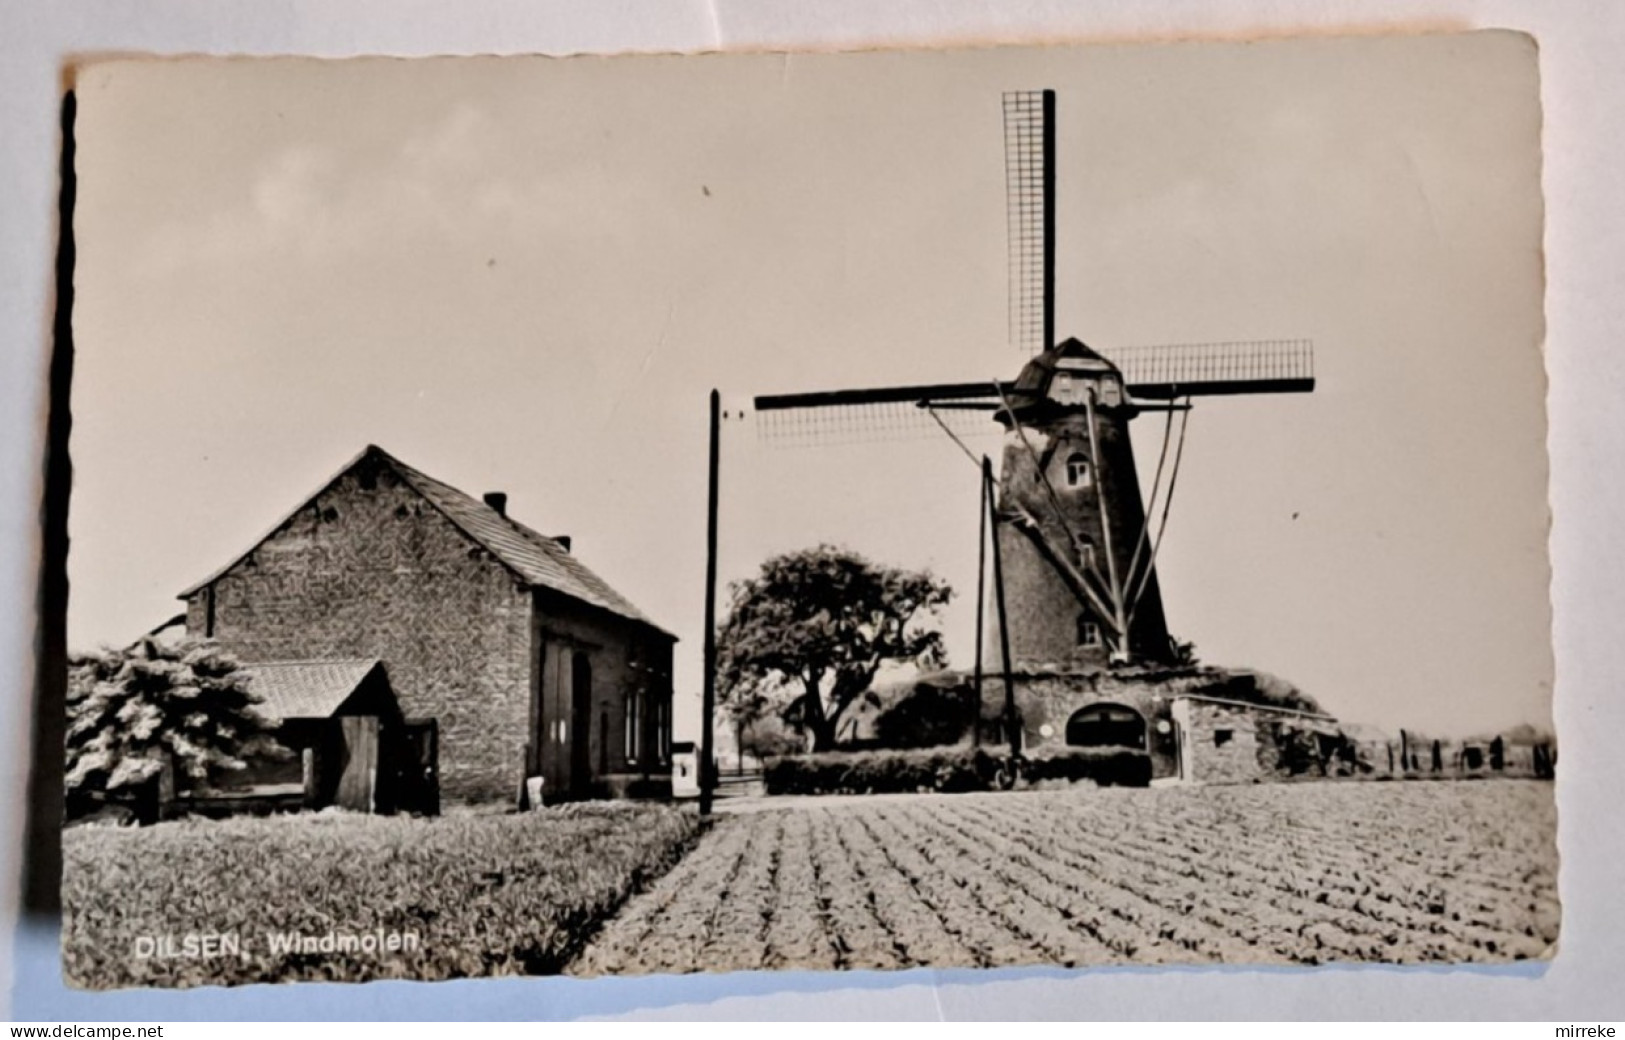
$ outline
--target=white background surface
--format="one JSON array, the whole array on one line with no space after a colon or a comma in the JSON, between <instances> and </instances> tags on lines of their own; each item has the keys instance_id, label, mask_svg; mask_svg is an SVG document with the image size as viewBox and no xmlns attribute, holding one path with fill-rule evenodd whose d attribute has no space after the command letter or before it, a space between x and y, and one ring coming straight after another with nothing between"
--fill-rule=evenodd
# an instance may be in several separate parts
<instances>
[{"instance_id":1,"label":"white background surface","mask_svg":"<svg viewBox=\"0 0 1625 1040\"><path fill-rule=\"evenodd\" d=\"M548 1017L629 1012L657 1016L803 1017L862 1016L1029 1017L1625 1018L1620 950L1625 929L1625 843L1618 763L1625 716L1614 678L1625 664L1618 531L1625 530L1616 447L1625 439L1615 403L1625 371L1618 354L1624 151L1619 104L1625 85L1625 16L1611 3L1209 3L1111 4L907 2L879 10L858 2L759 3L281 2L188 2L25 4L12 0L0 14L0 398L0 681L5 782L0 900L14 903L26 768L45 374L50 320L60 68L72 55L105 52L376 54L546 53L932 45L945 43L1116 40L1511 27L1531 32L1541 44L1545 127L1554 591L1565 923L1560 955L1546 968L1481 970L1422 969L912 972L895 975L746 975L636 980L549 980L351 987L256 987L241 991L83 996L60 988L53 937L30 933L4 965L19 981L10 991L15 1015L35 1019L246 1017Z\"/></svg>"}]
</instances>

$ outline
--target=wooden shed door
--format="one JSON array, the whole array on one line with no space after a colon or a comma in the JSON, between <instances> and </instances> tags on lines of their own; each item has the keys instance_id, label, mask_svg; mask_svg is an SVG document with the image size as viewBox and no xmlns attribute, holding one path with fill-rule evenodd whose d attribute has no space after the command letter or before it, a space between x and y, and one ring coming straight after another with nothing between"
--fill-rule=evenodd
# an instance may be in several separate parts
<instances>
[{"instance_id":1,"label":"wooden shed door","mask_svg":"<svg viewBox=\"0 0 1625 1040\"><path fill-rule=\"evenodd\" d=\"M373 716L345 716L340 719L344 744L344 766L339 781L335 804L343 808L369 813L376 810L379 758L378 749L379 719Z\"/></svg>"}]
</instances>

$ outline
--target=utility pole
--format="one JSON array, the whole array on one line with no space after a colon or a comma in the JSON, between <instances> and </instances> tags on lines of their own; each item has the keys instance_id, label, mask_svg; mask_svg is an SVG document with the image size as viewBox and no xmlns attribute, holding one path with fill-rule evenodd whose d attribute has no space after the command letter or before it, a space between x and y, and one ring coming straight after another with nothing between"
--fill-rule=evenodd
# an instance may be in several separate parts
<instances>
[{"instance_id":1,"label":"utility pole","mask_svg":"<svg viewBox=\"0 0 1625 1040\"><path fill-rule=\"evenodd\" d=\"M983 655L985 598L986 594L985 585L988 521L990 510L989 487L984 466L980 492L981 497L978 563L978 581L976 597L974 694L975 704L971 725L973 746L979 747L981 743L981 723L983 703Z\"/></svg>"},{"instance_id":2,"label":"utility pole","mask_svg":"<svg viewBox=\"0 0 1625 1040\"><path fill-rule=\"evenodd\" d=\"M703 651L702 727L699 761L700 815L707 816L711 814L716 778L714 747L714 719L716 695L716 605L720 415L720 394L713 388L709 400L709 434L707 552Z\"/></svg>"}]
</instances>

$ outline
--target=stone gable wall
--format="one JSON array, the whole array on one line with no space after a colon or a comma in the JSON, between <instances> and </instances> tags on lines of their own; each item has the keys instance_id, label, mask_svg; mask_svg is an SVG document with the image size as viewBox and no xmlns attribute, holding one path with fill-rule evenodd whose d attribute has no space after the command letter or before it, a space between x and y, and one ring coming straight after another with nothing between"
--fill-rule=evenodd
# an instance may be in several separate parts
<instances>
[{"instance_id":1,"label":"stone gable wall","mask_svg":"<svg viewBox=\"0 0 1625 1040\"><path fill-rule=\"evenodd\" d=\"M379 462L365 459L270 536L250 556L187 600L187 634L202 637L207 625L209 588L214 594L214 638L246 662L359 657L382 658L406 716L438 719L441 798L448 803L514 803L522 786L531 682L530 596L513 575Z\"/></svg>"}]
</instances>

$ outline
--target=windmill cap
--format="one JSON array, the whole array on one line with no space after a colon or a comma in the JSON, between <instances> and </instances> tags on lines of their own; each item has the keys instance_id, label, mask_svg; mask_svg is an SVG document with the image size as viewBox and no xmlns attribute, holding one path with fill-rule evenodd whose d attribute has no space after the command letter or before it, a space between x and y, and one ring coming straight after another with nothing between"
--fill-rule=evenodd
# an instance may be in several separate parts
<instances>
[{"instance_id":1,"label":"windmill cap","mask_svg":"<svg viewBox=\"0 0 1625 1040\"><path fill-rule=\"evenodd\" d=\"M1034 357L1025 365L1014 385L1016 395L1040 400L1047 395L1051 381L1059 370L1122 374L1112 362L1076 338L1069 338Z\"/></svg>"}]
</instances>

